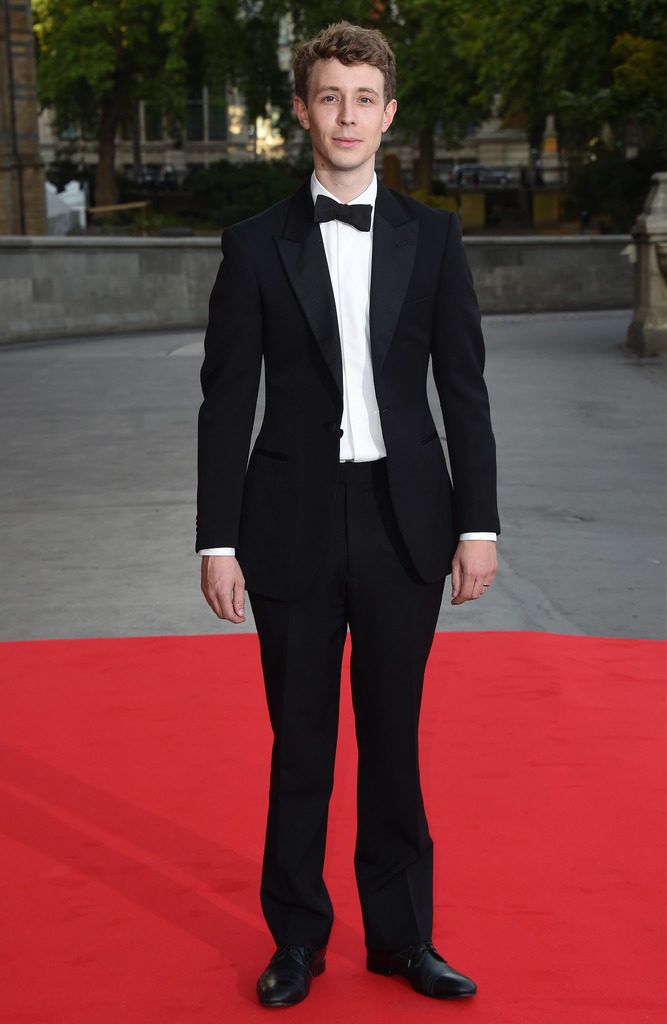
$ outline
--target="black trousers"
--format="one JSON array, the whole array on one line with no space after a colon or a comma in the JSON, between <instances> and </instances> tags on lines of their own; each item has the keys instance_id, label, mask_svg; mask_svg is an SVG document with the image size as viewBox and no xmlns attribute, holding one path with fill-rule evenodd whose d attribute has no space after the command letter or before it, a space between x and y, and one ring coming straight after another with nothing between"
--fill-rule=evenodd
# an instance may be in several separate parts
<instances>
[{"instance_id":1,"label":"black trousers","mask_svg":"<svg viewBox=\"0 0 667 1024\"><path fill-rule=\"evenodd\" d=\"M368 949L395 950L431 938L433 854L420 785L418 754L418 727L424 670L434 635L445 580L424 584L413 570L396 525L388 489L385 461L342 464L327 556L311 588L300 600L286 602L249 594L258 631L268 707L274 735L268 816L261 885L262 909L275 942L321 947L328 941L334 912L322 874L338 725L341 660L348 624L351 636L351 682L358 750L357 829L354 863Z\"/></svg>"}]
</instances>

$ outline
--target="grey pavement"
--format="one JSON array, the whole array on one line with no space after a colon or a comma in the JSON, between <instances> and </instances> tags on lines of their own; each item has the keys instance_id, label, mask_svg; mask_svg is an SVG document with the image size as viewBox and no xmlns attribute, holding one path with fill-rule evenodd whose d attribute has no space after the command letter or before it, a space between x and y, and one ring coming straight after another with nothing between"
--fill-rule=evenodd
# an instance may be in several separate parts
<instances>
[{"instance_id":1,"label":"grey pavement","mask_svg":"<svg viewBox=\"0 0 667 1024\"><path fill-rule=\"evenodd\" d=\"M173 332L43 343L0 350L0 499L1 549L0 639L219 633L240 630L213 617L199 591L199 563L194 553L195 431L203 332ZM621 348L631 313L619 311L488 317L483 322L488 354L487 374L499 453L502 534L499 544L500 570L496 583L482 600L455 609L444 599L439 624L441 630L527 630L624 637L660 637L665 631L665 510L664 375L662 362L629 358Z\"/></svg>"}]
</instances>

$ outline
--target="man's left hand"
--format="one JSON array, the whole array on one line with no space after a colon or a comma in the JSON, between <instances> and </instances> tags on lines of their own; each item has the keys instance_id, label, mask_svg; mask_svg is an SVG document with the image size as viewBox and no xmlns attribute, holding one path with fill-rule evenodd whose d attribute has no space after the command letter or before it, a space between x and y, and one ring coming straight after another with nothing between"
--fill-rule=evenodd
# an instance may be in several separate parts
<instances>
[{"instance_id":1,"label":"man's left hand","mask_svg":"<svg viewBox=\"0 0 667 1024\"><path fill-rule=\"evenodd\" d=\"M486 540L465 540L459 542L452 564L452 605L459 605L482 596L491 585L497 570L497 542Z\"/></svg>"}]
</instances>

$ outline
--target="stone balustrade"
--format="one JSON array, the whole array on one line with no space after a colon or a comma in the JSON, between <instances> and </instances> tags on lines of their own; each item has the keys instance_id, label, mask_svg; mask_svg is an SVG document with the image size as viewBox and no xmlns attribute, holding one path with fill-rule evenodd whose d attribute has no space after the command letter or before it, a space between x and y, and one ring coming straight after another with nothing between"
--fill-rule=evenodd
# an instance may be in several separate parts
<instances>
[{"instance_id":1,"label":"stone balustrade","mask_svg":"<svg viewBox=\"0 0 667 1024\"><path fill-rule=\"evenodd\" d=\"M0 237L0 343L155 329L203 327L207 321L208 299L220 259L219 238L15 237ZM465 236L465 245L483 314L631 308L633 297L633 269L624 253L631 237L623 235L577 235L569 236Z\"/></svg>"}]
</instances>

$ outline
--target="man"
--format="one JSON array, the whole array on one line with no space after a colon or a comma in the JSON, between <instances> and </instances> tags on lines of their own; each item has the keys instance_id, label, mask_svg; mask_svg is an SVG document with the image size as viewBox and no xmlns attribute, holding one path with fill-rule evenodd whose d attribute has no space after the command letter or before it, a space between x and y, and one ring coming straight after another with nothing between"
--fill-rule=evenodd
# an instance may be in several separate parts
<instances>
[{"instance_id":1,"label":"man","mask_svg":"<svg viewBox=\"0 0 667 1024\"><path fill-rule=\"evenodd\" d=\"M479 312L455 214L433 210L383 186L374 175L375 155L396 111L394 57L381 33L344 23L331 26L300 48L295 58L295 114L311 138L314 174L294 196L223 233L223 261L213 290L202 371L203 402L199 422L198 552L202 555L202 590L215 614L234 623L244 622L244 590L248 590L258 631L268 706L274 734L268 817L261 886L261 904L277 949L257 985L264 1006L291 1006L307 996L312 978L322 972L334 913L322 875L337 729L341 658L347 627L352 637L351 679L359 757L355 872L363 915L368 968L376 973L404 975L417 991L439 998L472 996L476 984L450 966L432 945L432 847L420 789L417 736L424 669L434 634L446 574L451 570L453 605L481 597L496 572L495 449L483 376L484 351ZM454 488L425 395L430 357L445 422ZM262 361L265 367L266 403L264 419L246 469Z\"/></svg>"}]
</instances>

